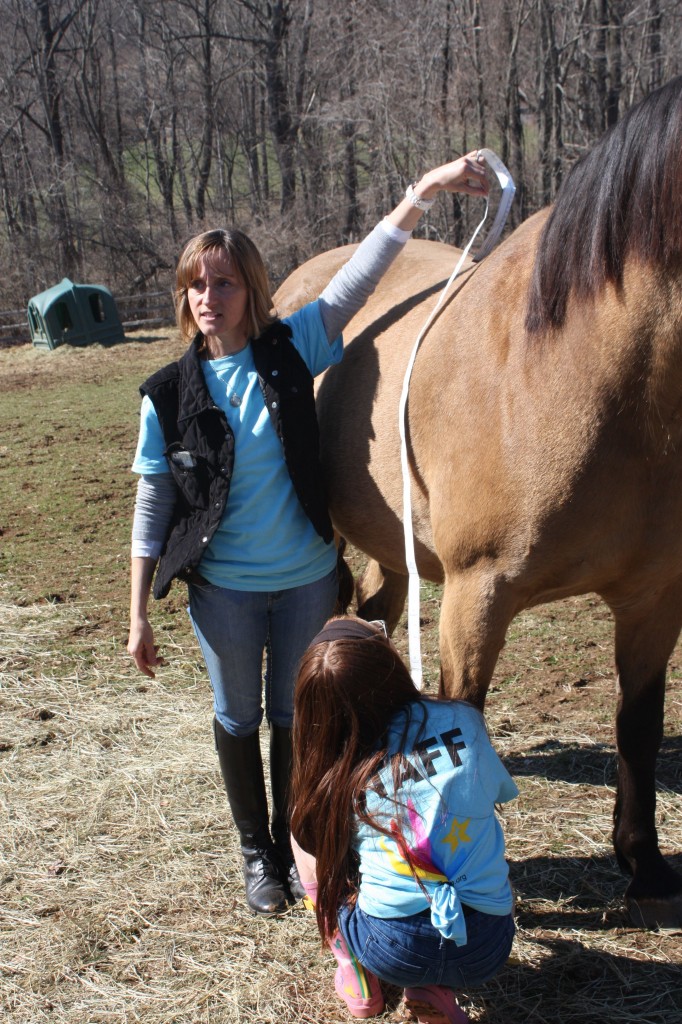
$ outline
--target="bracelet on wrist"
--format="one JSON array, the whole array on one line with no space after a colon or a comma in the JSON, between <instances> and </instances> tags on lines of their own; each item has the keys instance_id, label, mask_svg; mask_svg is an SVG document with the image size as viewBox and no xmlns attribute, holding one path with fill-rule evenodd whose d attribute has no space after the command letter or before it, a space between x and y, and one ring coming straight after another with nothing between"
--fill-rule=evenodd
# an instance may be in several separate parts
<instances>
[{"instance_id":1,"label":"bracelet on wrist","mask_svg":"<svg viewBox=\"0 0 682 1024\"><path fill-rule=\"evenodd\" d=\"M417 195L414 190L414 186L419 183L415 182L407 186L405 196L412 205L425 212L429 210L433 206L435 199L429 199L423 198Z\"/></svg>"}]
</instances>

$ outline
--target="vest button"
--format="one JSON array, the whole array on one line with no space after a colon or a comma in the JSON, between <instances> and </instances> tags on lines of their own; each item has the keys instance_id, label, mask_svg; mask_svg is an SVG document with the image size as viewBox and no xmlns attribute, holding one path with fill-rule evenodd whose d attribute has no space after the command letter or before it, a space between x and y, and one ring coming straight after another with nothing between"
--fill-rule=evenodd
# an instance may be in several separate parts
<instances>
[{"instance_id":1,"label":"vest button","mask_svg":"<svg viewBox=\"0 0 682 1024\"><path fill-rule=\"evenodd\" d=\"M274 369L271 374L273 377L278 376L278 370L276 369Z\"/></svg>"},{"instance_id":2,"label":"vest button","mask_svg":"<svg viewBox=\"0 0 682 1024\"><path fill-rule=\"evenodd\" d=\"M204 536L203 538L202 536L202 543L207 544L209 539L208 536Z\"/></svg>"},{"instance_id":3,"label":"vest button","mask_svg":"<svg viewBox=\"0 0 682 1024\"><path fill-rule=\"evenodd\" d=\"M276 402L272 402L271 405L272 409L277 409L278 405L278 403Z\"/></svg>"}]
</instances>

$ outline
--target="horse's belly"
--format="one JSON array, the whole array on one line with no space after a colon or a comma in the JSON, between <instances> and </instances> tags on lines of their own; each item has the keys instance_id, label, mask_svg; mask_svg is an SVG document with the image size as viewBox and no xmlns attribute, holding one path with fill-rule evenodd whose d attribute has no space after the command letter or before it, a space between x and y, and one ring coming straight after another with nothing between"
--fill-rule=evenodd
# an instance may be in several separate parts
<instances>
[{"instance_id":1,"label":"horse's belly","mask_svg":"<svg viewBox=\"0 0 682 1024\"><path fill-rule=\"evenodd\" d=\"M329 371L320 389L318 401L322 461L329 498L330 511L335 527L348 541L385 566L397 572L406 572L403 520L403 494L398 417L401 379L400 354L395 349L391 367L379 367L378 349L365 345L354 352L351 345L343 362ZM412 517L418 566L425 579L442 580L442 566L434 551L429 504L422 487L412 481Z\"/></svg>"},{"instance_id":2,"label":"horse's belly","mask_svg":"<svg viewBox=\"0 0 682 1024\"><path fill-rule=\"evenodd\" d=\"M399 451L390 454L389 459L372 457L366 462L359 461L362 452L346 449L342 450L335 444L330 447L323 445L323 462L326 469L330 503L330 512L336 529L352 544L380 563L396 572L406 572L403 514L402 480ZM413 509L413 527L418 565L422 577L436 581L442 580L442 567L433 548L428 506L417 496Z\"/></svg>"}]
</instances>

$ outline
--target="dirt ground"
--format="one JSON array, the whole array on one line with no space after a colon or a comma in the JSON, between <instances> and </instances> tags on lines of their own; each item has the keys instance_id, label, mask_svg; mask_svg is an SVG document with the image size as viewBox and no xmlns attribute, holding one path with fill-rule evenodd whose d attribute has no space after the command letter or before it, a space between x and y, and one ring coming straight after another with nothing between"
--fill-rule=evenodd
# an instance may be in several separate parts
<instances>
[{"instance_id":1,"label":"dirt ground","mask_svg":"<svg viewBox=\"0 0 682 1024\"><path fill-rule=\"evenodd\" d=\"M125 653L129 525L135 484L129 471L136 439L139 381L184 348L175 334L158 332L129 339L124 346L39 352L26 345L0 352L0 746L0 1011L8 1024L124 1022L221 1022L333 1024L351 1019L333 993L331 960L320 948L310 915L298 906L282 921L255 920L243 907L235 834L229 822L210 737L210 694L179 588L154 613L159 643L167 662L154 681L136 675ZM594 595L586 595L527 612L513 622L490 689L486 715L495 744L520 787L521 797L502 812L516 897L518 934L511 962L494 982L460 1000L472 1020L496 1024L618 1022L677 1024L682 1020L682 936L634 929L623 908L624 881L616 866L610 839L615 780L613 639L610 612ZM659 761L657 819L662 850L682 872L682 649L679 644L670 663L665 734ZM428 688L437 684L438 587L424 586L422 597L423 644ZM401 1020L398 993L389 990L384 1020ZM356 572L364 563L360 552L350 552ZM404 620L395 635L406 651Z\"/></svg>"}]
</instances>

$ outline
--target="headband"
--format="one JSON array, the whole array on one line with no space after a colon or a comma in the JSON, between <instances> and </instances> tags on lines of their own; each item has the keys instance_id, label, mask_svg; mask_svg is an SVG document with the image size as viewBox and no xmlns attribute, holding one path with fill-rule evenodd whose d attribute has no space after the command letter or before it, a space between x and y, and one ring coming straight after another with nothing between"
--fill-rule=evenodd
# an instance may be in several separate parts
<instances>
[{"instance_id":1,"label":"headband","mask_svg":"<svg viewBox=\"0 0 682 1024\"><path fill-rule=\"evenodd\" d=\"M349 618L337 618L329 621L318 634L314 637L309 646L313 646L325 642L343 639L366 639L384 635L373 628L369 623Z\"/></svg>"}]
</instances>

